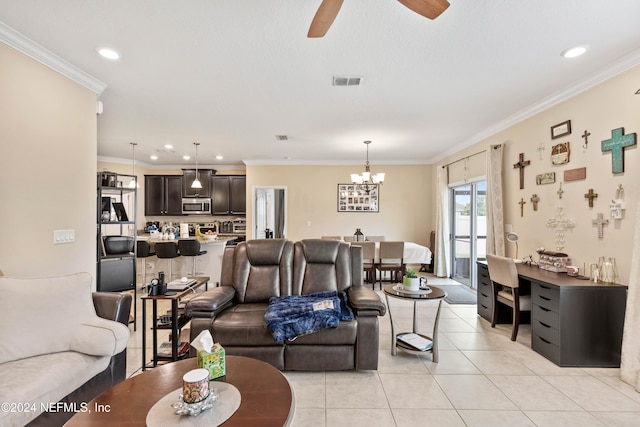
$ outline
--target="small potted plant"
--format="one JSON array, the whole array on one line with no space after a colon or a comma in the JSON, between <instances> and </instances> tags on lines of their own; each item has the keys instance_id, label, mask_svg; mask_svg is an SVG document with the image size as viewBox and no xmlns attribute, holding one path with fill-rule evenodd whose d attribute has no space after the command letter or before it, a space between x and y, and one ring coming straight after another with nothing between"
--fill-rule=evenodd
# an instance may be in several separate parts
<instances>
[{"instance_id":1,"label":"small potted plant","mask_svg":"<svg viewBox=\"0 0 640 427\"><path fill-rule=\"evenodd\" d=\"M416 273L413 269L407 269L404 277L403 278L403 283L406 289L415 291L419 290L419 283L420 281Z\"/></svg>"}]
</instances>

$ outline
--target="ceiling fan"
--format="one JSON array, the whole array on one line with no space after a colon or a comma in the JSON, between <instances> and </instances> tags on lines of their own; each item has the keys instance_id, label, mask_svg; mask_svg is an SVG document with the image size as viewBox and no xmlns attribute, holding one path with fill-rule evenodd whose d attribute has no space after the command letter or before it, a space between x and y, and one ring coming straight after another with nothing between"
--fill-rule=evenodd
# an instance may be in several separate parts
<instances>
[{"instance_id":1,"label":"ceiling fan","mask_svg":"<svg viewBox=\"0 0 640 427\"><path fill-rule=\"evenodd\" d=\"M324 36L334 21L343 3L343 0L323 0L316 13L310 27L308 34L308 38L318 38ZM450 6L448 0L398 0L403 5L417 13L429 19L435 19Z\"/></svg>"}]
</instances>

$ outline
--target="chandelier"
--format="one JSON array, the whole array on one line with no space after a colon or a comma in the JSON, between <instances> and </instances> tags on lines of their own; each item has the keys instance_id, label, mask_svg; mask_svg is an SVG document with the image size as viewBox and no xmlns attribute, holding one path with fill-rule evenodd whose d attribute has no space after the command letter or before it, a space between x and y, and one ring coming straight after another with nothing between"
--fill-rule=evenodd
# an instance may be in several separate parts
<instances>
[{"instance_id":1,"label":"chandelier","mask_svg":"<svg viewBox=\"0 0 640 427\"><path fill-rule=\"evenodd\" d=\"M367 154L365 166L365 171L360 174L351 174L351 180L353 184L357 186L358 190L363 191L368 194L372 190L375 188L375 184L382 184L385 177L385 173L379 173L372 175L370 171L370 165L368 157L369 149L369 144L371 144L371 141L363 141L367 148Z\"/></svg>"}]
</instances>

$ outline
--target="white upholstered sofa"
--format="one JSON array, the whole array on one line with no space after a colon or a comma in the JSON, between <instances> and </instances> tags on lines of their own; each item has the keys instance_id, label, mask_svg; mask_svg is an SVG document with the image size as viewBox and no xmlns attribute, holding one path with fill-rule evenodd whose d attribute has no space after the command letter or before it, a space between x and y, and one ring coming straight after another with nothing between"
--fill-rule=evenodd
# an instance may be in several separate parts
<instances>
[{"instance_id":1,"label":"white upholstered sofa","mask_svg":"<svg viewBox=\"0 0 640 427\"><path fill-rule=\"evenodd\" d=\"M3 406L0 410L0 426L45 425L50 426L61 425L86 403L108 388L124 379L126 370L126 348L130 334L127 325L132 296L113 293L91 293L92 278L87 272L67 276L33 279L0 277L0 400Z\"/></svg>"}]
</instances>

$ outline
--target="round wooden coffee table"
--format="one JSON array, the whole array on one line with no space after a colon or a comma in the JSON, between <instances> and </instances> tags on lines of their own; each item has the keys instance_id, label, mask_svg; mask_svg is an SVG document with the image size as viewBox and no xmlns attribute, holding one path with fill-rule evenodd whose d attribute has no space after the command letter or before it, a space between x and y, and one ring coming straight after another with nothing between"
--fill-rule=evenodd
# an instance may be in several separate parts
<instances>
[{"instance_id":1,"label":"round wooden coffee table","mask_svg":"<svg viewBox=\"0 0 640 427\"><path fill-rule=\"evenodd\" d=\"M66 426L144 426L147 414L154 404L172 391L182 387L182 378L185 373L197 368L195 357L159 366L122 382L113 387L88 403L89 412L77 413L67 422ZM226 356L226 375L225 382L232 384L241 392L241 406L222 426L281 426L288 425L292 422L295 410L295 402L293 392L285 376L273 366L259 360L240 356Z\"/></svg>"}]
</instances>

